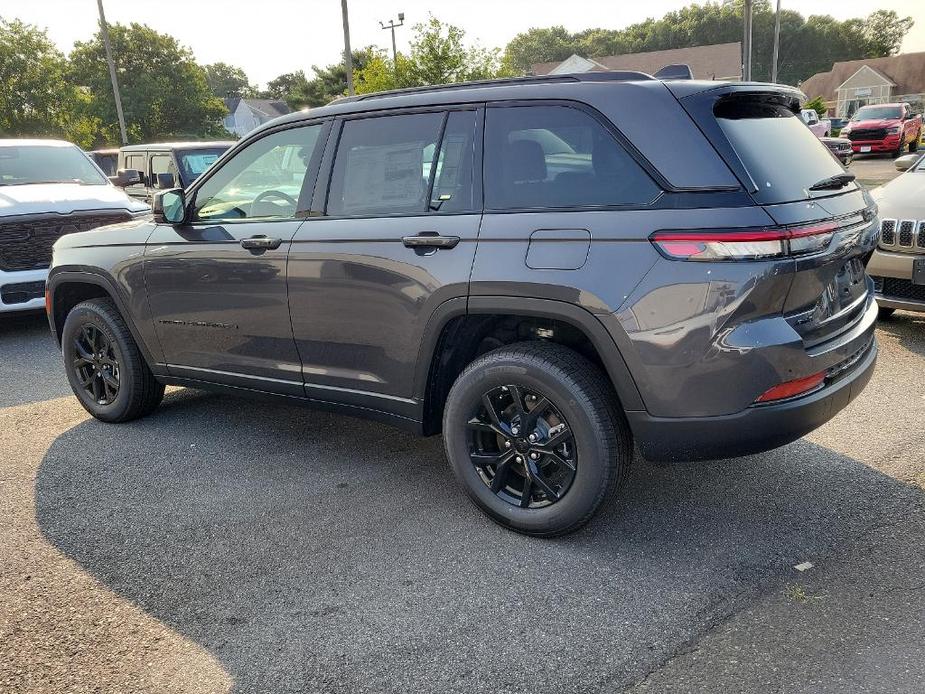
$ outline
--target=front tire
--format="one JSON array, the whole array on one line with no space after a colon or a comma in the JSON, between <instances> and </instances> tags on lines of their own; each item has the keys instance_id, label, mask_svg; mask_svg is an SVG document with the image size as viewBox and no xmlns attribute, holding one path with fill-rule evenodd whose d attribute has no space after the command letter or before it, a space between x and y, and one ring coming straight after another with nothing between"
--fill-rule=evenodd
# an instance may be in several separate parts
<instances>
[{"instance_id":1,"label":"front tire","mask_svg":"<svg viewBox=\"0 0 925 694\"><path fill-rule=\"evenodd\" d=\"M72 389L82 406L94 417L104 422L125 422L147 415L157 407L164 395L164 385L157 382L142 355L125 321L110 299L97 298L76 305L67 316L62 332L62 348L67 376Z\"/></svg>"},{"instance_id":2,"label":"front tire","mask_svg":"<svg viewBox=\"0 0 925 694\"><path fill-rule=\"evenodd\" d=\"M475 504L497 523L516 532L545 538L567 534L583 526L616 491L630 466L633 448L629 428L606 376L597 367L576 352L554 343L526 342L499 348L474 360L457 379L448 396L443 422L446 453L455 475Z\"/></svg>"}]
</instances>

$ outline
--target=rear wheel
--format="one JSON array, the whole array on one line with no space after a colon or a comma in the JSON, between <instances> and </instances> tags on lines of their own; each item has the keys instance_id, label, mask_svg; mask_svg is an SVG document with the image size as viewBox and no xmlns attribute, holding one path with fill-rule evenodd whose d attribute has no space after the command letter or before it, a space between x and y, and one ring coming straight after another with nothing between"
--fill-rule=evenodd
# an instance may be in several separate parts
<instances>
[{"instance_id":1,"label":"rear wheel","mask_svg":"<svg viewBox=\"0 0 925 694\"><path fill-rule=\"evenodd\" d=\"M878 314L878 318L881 320L886 320L890 318L894 313L896 309L887 307L879 307Z\"/></svg>"},{"instance_id":2,"label":"rear wheel","mask_svg":"<svg viewBox=\"0 0 925 694\"><path fill-rule=\"evenodd\" d=\"M62 348L67 376L73 391L83 407L96 418L108 422L124 422L149 414L160 402L164 393L164 386L157 382L144 359L124 320L111 300L99 298L84 302L73 308L66 318L62 333Z\"/></svg>"},{"instance_id":3,"label":"rear wheel","mask_svg":"<svg viewBox=\"0 0 925 694\"><path fill-rule=\"evenodd\" d=\"M633 457L630 431L606 377L598 368L575 352L556 344L535 342L502 347L478 358L464 370L449 393L443 423L446 451L453 472L475 504L499 524L521 533L546 537L566 534L582 527L617 489Z\"/></svg>"}]
</instances>

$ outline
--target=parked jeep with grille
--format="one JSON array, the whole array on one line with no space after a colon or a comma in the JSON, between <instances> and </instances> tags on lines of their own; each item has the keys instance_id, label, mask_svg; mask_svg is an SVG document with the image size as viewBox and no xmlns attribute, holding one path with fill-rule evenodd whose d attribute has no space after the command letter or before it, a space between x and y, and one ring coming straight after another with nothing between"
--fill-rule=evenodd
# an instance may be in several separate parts
<instances>
[{"instance_id":1,"label":"parked jeep with grille","mask_svg":"<svg viewBox=\"0 0 925 694\"><path fill-rule=\"evenodd\" d=\"M382 420L424 435L443 433L448 462L464 490L493 520L520 532L543 536L567 533L583 525L619 487L636 449L652 459L691 460L763 451L794 440L830 419L864 388L875 366L877 305L865 266L877 242L876 206L800 119L801 92L780 85L660 80L641 73L604 72L491 81L358 96L280 118L248 134L189 188L163 191L154 200L154 219L64 237L56 244L48 303L51 326L64 351L64 368L79 402L100 421L122 422L154 412L168 384L274 397Z\"/></svg>"},{"instance_id":2,"label":"parked jeep with grille","mask_svg":"<svg viewBox=\"0 0 925 694\"><path fill-rule=\"evenodd\" d=\"M130 221L140 214L150 214L149 206L131 200L111 183L85 153L70 143L51 140L0 140L0 312L41 309L44 305L45 282L55 241L63 235L87 230L110 223Z\"/></svg>"},{"instance_id":3,"label":"parked jeep with grille","mask_svg":"<svg viewBox=\"0 0 925 694\"><path fill-rule=\"evenodd\" d=\"M925 156L911 153L895 160L896 167L904 173L872 193L878 203L881 217L879 243L869 265L869 271L874 280L881 317L889 317L898 309L925 312Z\"/></svg>"}]
</instances>

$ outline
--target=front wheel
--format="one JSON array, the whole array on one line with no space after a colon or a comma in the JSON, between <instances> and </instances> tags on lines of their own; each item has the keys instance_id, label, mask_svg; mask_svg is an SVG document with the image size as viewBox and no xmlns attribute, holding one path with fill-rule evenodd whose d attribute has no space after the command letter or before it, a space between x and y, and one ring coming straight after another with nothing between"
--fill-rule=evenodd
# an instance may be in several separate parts
<instances>
[{"instance_id":1,"label":"front wheel","mask_svg":"<svg viewBox=\"0 0 925 694\"><path fill-rule=\"evenodd\" d=\"M111 300L99 298L86 301L77 305L68 313L62 332L62 348L67 376L73 391L81 404L95 418L107 422L124 422L149 414L160 402L164 393L164 386L157 382L144 359L127 325Z\"/></svg>"},{"instance_id":2,"label":"front wheel","mask_svg":"<svg viewBox=\"0 0 925 694\"><path fill-rule=\"evenodd\" d=\"M444 413L443 428L447 455L454 474L474 503L499 524L520 533L548 537L567 534L583 526L618 488L632 460L632 442L629 428L606 376L597 367L576 352L554 343L530 342L499 348L478 358L467 367L451 388Z\"/></svg>"}]
</instances>

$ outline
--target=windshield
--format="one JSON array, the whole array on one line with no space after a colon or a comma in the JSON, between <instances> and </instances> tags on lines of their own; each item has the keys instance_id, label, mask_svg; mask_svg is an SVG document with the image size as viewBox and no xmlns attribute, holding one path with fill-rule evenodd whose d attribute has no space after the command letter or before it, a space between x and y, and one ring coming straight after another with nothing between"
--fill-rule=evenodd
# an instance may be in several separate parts
<instances>
[{"instance_id":1,"label":"windshield","mask_svg":"<svg viewBox=\"0 0 925 694\"><path fill-rule=\"evenodd\" d=\"M188 185L192 183L214 163L229 148L226 146L197 149L183 150L176 153L179 164L184 185Z\"/></svg>"},{"instance_id":2,"label":"windshield","mask_svg":"<svg viewBox=\"0 0 925 694\"><path fill-rule=\"evenodd\" d=\"M799 117L783 104L755 98L738 98L720 101L713 110L719 125L758 188L753 197L760 203L776 203L800 200L817 195L828 195L855 189L855 184L851 183L837 191L828 190L809 193L809 187L825 179L846 173L844 169L826 147L806 126Z\"/></svg>"},{"instance_id":3,"label":"windshield","mask_svg":"<svg viewBox=\"0 0 925 694\"><path fill-rule=\"evenodd\" d=\"M851 121L873 120L886 119L897 119L901 117L901 107L871 106L865 106L858 110L851 119Z\"/></svg>"},{"instance_id":4,"label":"windshield","mask_svg":"<svg viewBox=\"0 0 925 694\"><path fill-rule=\"evenodd\" d=\"M105 185L109 182L76 146L34 145L2 145L0 149L0 185L26 185L44 183L76 183L86 185Z\"/></svg>"}]
</instances>

